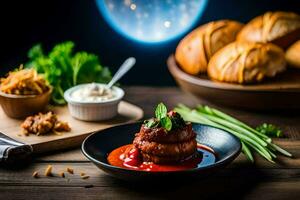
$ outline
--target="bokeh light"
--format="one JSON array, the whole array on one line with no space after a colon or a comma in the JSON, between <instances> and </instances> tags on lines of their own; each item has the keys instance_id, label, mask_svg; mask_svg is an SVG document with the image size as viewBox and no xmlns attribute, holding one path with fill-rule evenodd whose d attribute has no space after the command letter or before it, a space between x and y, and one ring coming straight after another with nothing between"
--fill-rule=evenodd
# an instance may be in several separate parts
<instances>
[{"instance_id":1,"label":"bokeh light","mask_svg":"<svg viewBox=\"0 0 300 200\"><path fill-rule=\"evenodd\" d=\"M156 43L170 40L180 36L188 31L197 21L200 18L204 11L208 0L95 0L100 11L108 23L118 32L126 37L137 41L149 43Z\"/></svg>"}]
</instances>

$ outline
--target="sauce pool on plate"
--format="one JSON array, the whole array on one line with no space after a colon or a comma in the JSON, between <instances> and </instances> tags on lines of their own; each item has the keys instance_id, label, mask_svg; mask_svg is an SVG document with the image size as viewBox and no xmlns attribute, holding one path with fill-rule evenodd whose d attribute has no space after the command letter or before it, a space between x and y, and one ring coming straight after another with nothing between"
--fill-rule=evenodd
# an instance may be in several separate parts
<instances>
[{"instance_id":1,"label":"sauce pool on plate","mask_svg":"<svg viewBox=\"0 0 300 200\"><path fill-rule=\"evenodd\" d=\"M196 153L190 157L182 161L175 164L156 164L152 162L143 162L140 154L138 149L134 148L132 144L128 144L120 147L114 150L109 154L107 159L109 164L118 167L135 170L144 171L150 171L154 172L165 171L163 172L170 171L178 171L191 169L195 168L199 168L216 162L216 155L212 149L204 145L198 144Z\"/></svg>"}]
</instances>

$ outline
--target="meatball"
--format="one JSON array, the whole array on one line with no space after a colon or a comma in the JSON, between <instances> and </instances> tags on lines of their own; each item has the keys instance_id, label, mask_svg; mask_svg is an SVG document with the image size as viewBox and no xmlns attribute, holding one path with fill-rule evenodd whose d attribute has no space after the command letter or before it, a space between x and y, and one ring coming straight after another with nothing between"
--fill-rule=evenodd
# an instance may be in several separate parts
<instances>
[{"instance_id":1,"label":"meatball","mask_svg":"<svg viewBox=\"0 0 300 200\"><path fill-rule=\"evenodd\" d=\"M143 125L142 126L139 133L136 134L136 137L140 137L141 140L150 141L148 142L168 143L174 143L188 141L195 138L195 134L192 130L192 125L188 123L185 127L175 130L170 131L172 132L168 132L163 128L162 127L156 128L148 128Z\"/></svg>"},{"instance_id":2,"label":"meatball","mask_svg":"<svg viewBox=\"0 0 300 200\"><path fill-rule=\"evenodd\" d=\"M135 147L139 149L143 158L143 161L149 162L160 163L168 163L177 162L189 157L195 153L197 148L196 135L193 131L191 124L186 124L186 126L180 128L175 130L167 131L163 128L159 127L160 128L149 128L142 126L139 133L137 133L133 143Z\"/></svg>"},{"instance_id":3,"label":"meatball","mask_svg":"<svg viewBox=\"0 0 300 200\"><path fill-rule=\"evenodd\" d=\"M174 156L178 155L187 156L193 153L194 153L197 144L195 140L193 139L186 141L175 143L166 143L150 142L145 140L141 140L141 138L140 137L136 137L133 143L134 143L137 148L142 152L159 156Z\"/></svg>"}]
</instances>

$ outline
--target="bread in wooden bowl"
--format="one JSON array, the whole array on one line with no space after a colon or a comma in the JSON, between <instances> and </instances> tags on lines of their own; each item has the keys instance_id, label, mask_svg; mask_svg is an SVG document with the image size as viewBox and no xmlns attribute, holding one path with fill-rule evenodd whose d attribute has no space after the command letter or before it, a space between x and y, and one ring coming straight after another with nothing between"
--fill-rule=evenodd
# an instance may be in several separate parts
<instances>
[{"instance_id":1,"label":"bread in wooden bowl","mask_svg":"<svg viewBox=\"0 0 300 200\"><path fill-rule=\"evenodd\" d=\"M285 48L300 38L300 17L298 14L291 12L283 12L277 11L279 12L268 12L251 20L248 24L246 24L238 34L237 39L242 41L261 42L271 42L283 48Z\"/></svg>"},{"instance_id":2,"label":"bread in wooden bowl","mask_svg":"<svg viewBox=\"0 0 300 200\"><path fill-rule=\"evenodd\" d=\"M300 70L300 40L299 40L296 42L288 48L285 55L287 62L290 67L299 68Z\"/></svg>"},{"instance_id":3,"label":"bread in wooden bowl","mask_svg":"<svg viewBox=\"0 0 300 200\"><path fill-rule=\"evenodd\" d=\"M176 50L175 56L176 60L183 70L188 73L194 75L207 71L207 65L209 60L213 54L223 47L236 39L236 36L244 24L235 21L229 20L221 20L219 21L215 21L201 26L194 30L181 40Z\"/></svg>"},{"instance_id":4,"label":"bread in wooden bowl","mask_svg":"<svg viewBox=\"0 0 300 200\"><path fill-rule=\"evenodd\" d=\"M211 59L208 65L208 74L211 79L219 81L226 82L242 84L253 83L262 81L266 77L273 77L286 69L286 63L284 55L284 51L279 47L273 44L269 43L240 42L236 41L226 46L217 52Z\"/></svg>"}]
</instances>

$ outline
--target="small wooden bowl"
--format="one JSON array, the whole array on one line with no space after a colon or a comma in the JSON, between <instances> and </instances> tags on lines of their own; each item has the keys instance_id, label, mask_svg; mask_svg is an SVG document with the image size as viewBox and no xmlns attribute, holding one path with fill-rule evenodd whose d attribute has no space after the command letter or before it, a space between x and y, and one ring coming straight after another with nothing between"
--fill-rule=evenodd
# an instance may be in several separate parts
<instances>
[{"instance_id":1,"label":"small wooden bowl","mask_svg":"<svg viewBox=\"0 0 300 200\"><path fill-rule=\"evenodd\" d=\"M261 83L250 85L233 84L213 81L208 78L207 75L196 76L190 75L182 71L176 62L174 57L172 54L168 59L167 63L169 71L181 88L185 91L192 94L197 97L205 99L213 103L220 104L233 107L242 108L250 110L273 110L296 109L300 109L300 70L292 70L290 69L282 74L274 78L266 80Z\"/></svg>"},{"instance_id":2,"label":"small wooden bowl","mask_svg":"<svg viewBox=\"0 0 300 200\"><path fill-rule=\"evenodd\" d=\"M12 118L16 118L19 119L24 118L30 115L32 115L44 110L48 104L49 102L52 91L52 90L51 86L50 89L46 92L42 94L38 95L21 95L7 94L0 91L0 103L4 112L6 113L6 115Z\"/></svg>"}]
</instances>

